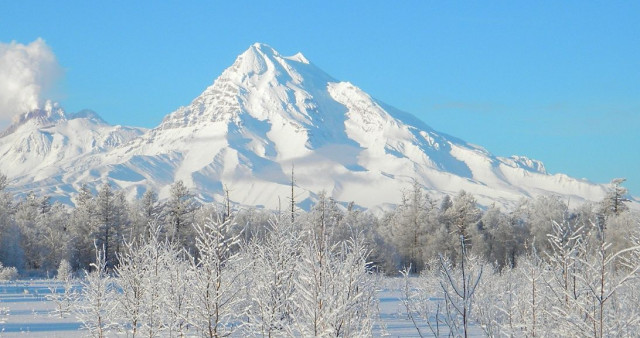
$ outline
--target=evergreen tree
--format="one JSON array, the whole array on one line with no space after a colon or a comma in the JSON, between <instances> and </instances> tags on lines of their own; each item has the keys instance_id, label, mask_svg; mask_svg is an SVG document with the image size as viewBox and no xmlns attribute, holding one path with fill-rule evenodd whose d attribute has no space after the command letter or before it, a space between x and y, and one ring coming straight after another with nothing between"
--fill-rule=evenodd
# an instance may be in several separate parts
<instances>
[{"instance_id":1,"label":"evergreen tree","mask_svg":"<svg viewBox=\"0 0 640 338\"><path fill-rule=\"evenodd\" d=\"M15 211L12 194L7 191L8 182L6 176L0 173L0 262L9 267L15 267L21 269L24 263L24 253L20 244L21 240L20 230L14 219Z\"/></svg>"},{"instance_id":2,"label":"evergreen tree","mask_svg":"<svg viewBox=\"0 0 640 338\"><path fill-rule=\"evenodd\" d=\"M93 262L92 257L96 257L95 247L94 242L97 235L97 229L96 204L93 194L86 184L81 187L75 201L75 208L72 213L69 226L72 238L72 250L70 262L75 270L88 269Z\"/></svg>"},{"instance_id":3,"label":"evergreen tree","mask_svg":"<svg viewBox=\"0 0 640 338\"><path fill-rule=\"evenodd\" d=\"M116 203L113 192L109 183L104 183L100 188L96 197L97 235L96 242L98 246L104 248L104 256L105 266L110 269L115 266L116 259L115 254L118 238L117 238L119 225L116 207Z\"/></svg>"},{"instance_id":4,"label":"evergreen tree","mask_svg":"<svg viewBox=\"0 0 640 338\"><path fill-rule=\"evenodd\" d=\"M194 212L197 208L193 196L181 180L179 180L172 185L170 191L170 196L165 209L165 220L168 226L168 236L180 245L192 249L194 245L194 241L192 228L194 217Z\"/></svg>"},{"instance_id":5,"label":"evergreen tree","mask_svg":"<svg viewBox=\"0 0 640 338\"><path fill-rule=\"evenodd\" d=\"M139 201L135 201L132 205L132 210L130 211L131 219L131 230L129 236L130 240L132 241L139 237L148 235L155 229L150 229L149 226L159 219L162 211L162 206L158 200L157 194L152 190L147 190Z\"/></svg>"},{"instance_id":6,"label":"evergreen tree","mask_svg":"<svg viewBox=\"0 0 640 338\"><path fill-rule=\"evenodd\" d=\"M605 198L601 202L600 209L601 207L601 213L606 217L614 215L618 215L628 210L628 206L624 203L629 202L629 200L626 196L628 192L626 188L622 187L622 184L627 180L624 178L614 178L610 183L610 188Z\"/></svg>"},{"instance_id":7,"label":"evergreen tree","mask_svg":"<svg viewBox=\"0 0 640 338\"><path fill-rule=\"evenodd\" d=\"M391 222L392 232L392 240L399 253L403 259L403 265L407 266L411 266L412 273L416 273L421 270L424 265L425 250L427 246L428 238L434 225L434 221L432 218L434 207L433 203L429 197L422 191L422 187L414 180L411 191L403 193L403 200L400 206L396 209Z\"/></svg>"}]
</instances>

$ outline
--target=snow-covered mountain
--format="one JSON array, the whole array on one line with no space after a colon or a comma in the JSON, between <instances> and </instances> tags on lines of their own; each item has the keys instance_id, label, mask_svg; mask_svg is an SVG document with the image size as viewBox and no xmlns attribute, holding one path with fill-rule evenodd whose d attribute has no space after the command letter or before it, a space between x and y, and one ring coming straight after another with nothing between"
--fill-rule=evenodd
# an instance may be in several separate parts
<instances>
[{"instance_id":1,"label":"snow-covered mountain","mask_svg":"<svg viewBox=\"0 0 640 338\"><path fill-rule=\"evenodd\" d=\"M511 205L523 197L531 197L542 194L556 194L574 202L602 199L607 187L559 174L549 175L541 162L518 156L507 158L493 156L487 150L433 130L418 119L374 99L353 84L336 80L309 62L301 53L287 58L265 44L254 44L245 52L190 104L166 116L159 126L143 133L141 129L107 125L93 113L67 117L58 107L50 105L43 110L27 113L0 137L1 171L8 175L16 191L34 190L59 197L69 197L83 182L94 186L106 180L134 195L140 195L147 189L154 189L167 198L170 183L181 179L203 201L220 201L224 184L230 189L230 197L236 203L271 208L284 207L289 196L292 167L295 166L296 198L303 207L313 201L316 192L324 191L338 201L352 202L367 208L377 208L400 202L402 189L410 187L414 179L435 195L454 194L463 189L475 195L481 204Z\"/></svg>"},{"instance_id":2,"label":"snow-covered mountain","mask_svg":"<svg viewBox=\"0 0 640 338\"><path fill-rule=\"evenodd\" d=\"M75 114L68 114L55 103L47 102L43 108L34 110L18 116L12 125L0 134L0 171L11 179L11 188L19 192L35 191L35 192L48 194L68 202L68 197L75 192L75 187L87 177L91 168L87 166L75 167L91 154L103 154L143 134L145 129L109 125L93 111L84 110Z\"/></svg>"}]
</instances>

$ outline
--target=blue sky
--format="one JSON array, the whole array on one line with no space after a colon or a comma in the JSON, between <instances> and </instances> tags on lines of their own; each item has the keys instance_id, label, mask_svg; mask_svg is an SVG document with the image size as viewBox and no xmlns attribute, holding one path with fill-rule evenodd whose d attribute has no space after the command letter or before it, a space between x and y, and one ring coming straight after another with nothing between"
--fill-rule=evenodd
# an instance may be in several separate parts
<instances>
[{"instance_id":1,"label":"blue sky","mask_svg":"<svg viewBox=\"0 0 640 338\"><path fill-rule=\"evenodd\" d=\"M301 51L308 59L339 80L350 81L378 99L417 116L433 128L479 145L500 156L523 155L543 161L549 171L603 183L615 177L626 177L629 191L639 197L640 191L640 2L528 1L459 2L403 1L271 1L187 2L3 1L0 5L0 41L27 44L41 37L54 53L65 74L49 94L71 112L90 107L110 123L154 127L168 113L188 103L203 90L253 42L264 42L286 55Z\"/></svg>"}]
</instances>

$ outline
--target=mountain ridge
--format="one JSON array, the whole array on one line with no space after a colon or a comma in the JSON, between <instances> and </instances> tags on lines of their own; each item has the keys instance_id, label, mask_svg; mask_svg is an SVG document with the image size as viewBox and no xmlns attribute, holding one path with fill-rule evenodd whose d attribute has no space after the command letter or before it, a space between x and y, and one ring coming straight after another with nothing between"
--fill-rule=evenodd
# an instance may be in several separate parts
<instances>
[{"instance_id":1,"label":"mountain ridge","mask_svg":"<svg viewBox=\"0 0 640 338\"><path fill-rule=\"evenodd\" d=\"M268 45L256 43L237 57L233 64L188 105L168 114L156 128L146 130L116 126L110 133L116 140L106 146L85 149L74 156L64 157L65 169L53 176L8 173L18 190L27 188L67 199L84 183L95 185L107 181L126 191L130 197L139 196L147 189L158 191L161 197L168 197L168 184L180 179L203 201L222 201L223 184L234 188L232 200L238 204L278 209L280 200L290 195L290 174L294 165L301 205L307 205L323 190L332 198L345 203L353 201L365 208L383 208L401 201L403 187L408 187L415 180L434 196L455 193L462 189L474 194L481 205L499 204L506 207L515 205L521 197L533 197L543 194L554 194L577 201L600 200L606 192L607 187L561 174L548 175L543 163L523 156L497 157L483 148L434 130L416 117L376 100L351 83L338 81L318 68L300 53L290 57L283 56ZM78 121L92 121L93 140L102 139L98 134L108 131L96 127L102 119L94 113L85 112L76 116ZM0 137L0 159L6 160L7 139L9 134ZM56 171L45 167L39 171Z\"/></svg>"}]
</instances>

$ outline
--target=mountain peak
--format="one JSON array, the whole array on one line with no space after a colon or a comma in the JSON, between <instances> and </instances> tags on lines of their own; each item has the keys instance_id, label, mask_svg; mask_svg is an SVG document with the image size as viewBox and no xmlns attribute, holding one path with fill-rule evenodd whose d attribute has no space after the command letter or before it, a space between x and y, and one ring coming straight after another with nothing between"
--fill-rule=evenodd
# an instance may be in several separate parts
<instances>
[{"instance_id":1,"label":"mountain peak","mask_svg":"<svg viewBox=\"0 0 640 338\"><path fill-rule=\"evenodd\" d=\"M259 43L255 43L249 47L246 51L239 55L231 68L234 73L238 73L244 75L262 74L267 71L267 69L272 68L273 63L278 63L283 59L278 52L267 44Z\"/></svg>"},{"instance_id":2,"label":"mountain peak","mask_svg":"<svg viewBox=\"0 0 640 338\"><path fill-rule=\"evenodd\" d=\"M317 110L319 104L313 100L328 96L327 83L337 81L311 63L300 53L286 57L270 46L263 43L254 43L236 58L233 64L228 68L202 93L187 106L180 108L165 118L158 129L164 129L191 126L200 123L236 120L240 113L248 113L262 122L270 117L266 115L280 114L284 120L294 120L296 125L310 123L310 113Z\"/></svg>"},{"instance_id":3,"label":"mountain peak","mask_svg":"<svg viewBox=\"0 0 640 338\"><path fill-rule=\"evenodd\" d=\"M0 137L3 137L12 133L19 127L30 122L38 126L45 126L53 124L58 121L67 119L67 115L57 102L54 102L47 100L42 108L37 108L15 116L11 125L4 131L0 133Z\"/></svg>"},{"instance_id":4,"label":"mountain peak","mask_svg":"<svg viewBox=\"0 0 640 338\"><path fill-rule=\"evenodd\" d=\"M107 122L98 114L94 111L89 109L84 109L76 113L72 114L69 115L68 119L74 119L83 118L91 120L101 124L107 124Z\"/></svg>"},{"instance_id":5,"label":"mountain peak","mask_svg":"<svg viewBox=\"0 0 640 338\"><path fill-rule=\"evenodd\" d=\"M275 56L279 55L279 53L269 45L264 43L257 42L253 44L252 44L250 48L246 51L256 51L262 54L269 54Z\"/></svg>"},{"instance_id":6,"label":"mountain peak","mask_svg":"<svg viewBox=\"0 0 640 338\"><path fill-rule=\"evenodd\" d=\"M61 119L66 119L66 115L64 111L57 102L47 101L46 102L43 108L37 108L27 112L19 115L14 118L14 124L21 124L29 120L35 120L40 123L46 124L47 123L54 122Z\"/></svg>"},{"instance_id":7,"label":"mountain peak","mask_svg":"<svg viewBox=\"0 0 640 338\"><path fill-rule=\"evenodd\" d=\"M300 52L292 56L283 56L276 50L267 44L261 43L253 43L246 51L239 55L231 68L237 73L245 75L262 74L270 69L277 68L283 68L287 73L291 66L290 62L293 61L297 63L310 64L309 60Z\"/></svg>"},{"instance_id":8,"label":"mountain peak","mask_svg":"<svg viewBox=\"0 0 640 338\"><path fill-rule=\"evenodd\" d=\"M271 58L271 59L276 58L285 59L302 63L306 64L310 64L309 60L300 52L299 52L294 55L290 56L283 56L276 50L267 44L258 42L253 44L248 50L243 53L249 55L253 54L254 57Z\"/></svg>"}]
</instances>

